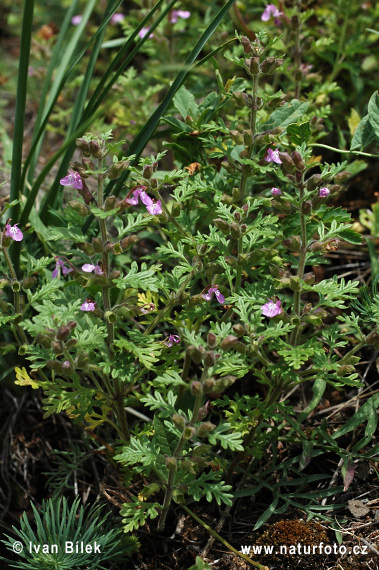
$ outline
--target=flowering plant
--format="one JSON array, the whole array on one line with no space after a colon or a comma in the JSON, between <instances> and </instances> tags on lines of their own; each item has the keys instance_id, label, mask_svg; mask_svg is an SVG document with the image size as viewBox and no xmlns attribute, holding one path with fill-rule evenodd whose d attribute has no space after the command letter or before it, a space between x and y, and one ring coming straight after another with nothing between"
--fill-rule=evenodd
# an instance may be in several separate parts
<instances>
[{"instance_id":1,"label":"flowering plant","mask_svg":"<svg viewBox=\"0 0 379 570\"><path fill-rule=\"evenodd\" d=\"M16 384L42 390L45 416L62 411L95 437L113 437L106 445L110 460L127 469L129 481L134 478L140 489L121 509L125 531L132 531L150 519L158 518L158 529L163 530L171 504L203 499L230 507L235 498L272 488L273 502L256 523L261 527L281 500L281 513L291 504L313 515L318 510L287 491L288 480L302 476L302 470L329 445L343 460L345 488L351 481L350 462L359 460L368 441L348 454L321 426L311 440L301 429L329 386L338 390L363 386L356 369L361 347L378 346L379 336L369 310L353 312L349 305L359 292L358 281L321 277L316 271L343 242L358 247L362 242L347 211L332 205L351 176L347 162L328 163L313 152L322 128L322 113L300 100L301 81L296 78L295 97L286 99L281 91L275 93L269 79L286 63L264 32L251 37L235 35L239 45L226 55L240 69L242 76L219 82L219 90L198 101L186 87L179 88L164 119L169 134L164 152L141 158L131 153L124 157L124 141L112 141L112 131L79 137L76 142L80 157L59 180L68 202L58 216L61 225L38 226L38 234L46 248L46 256L28 254L18 272L11 255L18 241L25 244L33 229L5 216L14 203L4 206L1 240L4 299L2 322L26 368L16 368ZM274 447L286 426L289 442L302 450L285 464L261 465L266 448ZM299 387L310 386L314 398L299 411L286 402ZM262 21L285 16L270 3L262 14ZM189 12L172 10L170 24L189 17ZM250 490L235 483L242 471L251 482ZM355 429L357 424L349 421L334 439ZM378 310L379 300L374 296L369 302ZM318 491L320 497L328 497L327 489Z\"/></svg>"}]
</instances>

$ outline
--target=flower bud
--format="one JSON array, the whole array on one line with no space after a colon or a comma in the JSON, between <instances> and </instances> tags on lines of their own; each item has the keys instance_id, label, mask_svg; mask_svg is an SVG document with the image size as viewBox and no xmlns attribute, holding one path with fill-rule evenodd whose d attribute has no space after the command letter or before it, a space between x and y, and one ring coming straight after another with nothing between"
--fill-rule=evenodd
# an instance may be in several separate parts
<instances>
[{"instance_id":1,"label":"flower bud","mask_svg":"<svg viewBox=\"0 0 379 570\"><path fill-rule=\"evenodd\" d=\"M178 414L173 414L172 419L173 422L175 426L179 429L184 429L186 422L185 418L182 416Z\"/></svg>"},{"instance_id":2,"label":"flower bud","mask_svg":"<svg viewBox=\"0 0 379 570\"><path fill-rule=\"evenodd\" d=\"M76 345L78 343L78 339L74 338L70 338L65 344L66 348L69 349Z\"/></svg>"},{"instance_id":3,"label":"flower bud","mask_svg":"<svg viewBox=\"0 0 379 570\"><path fill-rule=\"evenodd\" d=\"M121 271L119 270L113 269L109 276L109 278L110 280L117 279L121 276Z\"/></svg>"},{"instance_id":4,"label":"flower bud","mask_svg":"<svg viewBox=\"0 0 379 570\"><path fill-rule=\"evenodd\" d=\"M91 140L89 144L91 153L94 158L102 158L103 155L101 147L98 141L92 140Z\"/></svg>"},{"instance_id":5,"label":"flower bud","mask_svg":"<svg viewBox=\"0 0 379 570\"><path fill-rule=\"evenodd\" d=\"M213 220L214 223L217 228L220 229L225 236L228 236L230 232L230 227L229 223L222 219L217 218Z\"/></svg>"},{"instance_id":6,"label":"flower bud","mask_svg":"<svg viewBox=\"0 0 379 570\"><path fill-rule=\"evenodd\" d=\"M321 180L322 178L320 174L315 174L306 180L306 186L309 191L315 190L321 183Z\"/></svg>"},{"instance_id":7,"label":"flower bud","mask_svg":"<svg viewBox=\"0 0 379 570\"><path fill-rule=\"evenodd\" d=\"M176 468L177 462L177 461L175 457L171 457L167 456L165 458L165 463L167 468L171 469L172 468Z\"/></svg>"},{"instance_id":8,"label":"flower bud","mask_svg":"<svg viewBox=\"0 0 379 570\"><path fill-rule=\"evenodd\" d=\"M208 421L204 422L198 427L197 432L197 436L200 438L206 437L208 434L216 428L216 425Z\"/></svg>"},{"instance_id":9,"label":"flower bud","mask_svg":"<svg viewBox=\"0 0 379 570\"><path fill-rule=\"evenodd\" d=\"M347 171L342 171L335 175L334 180L337 184L340 184L344 182L350 178L351 174L351 172Z\"/></svg>"},{"instance_id":10,"label":"flower bud","mask_svg":"<svg viewBox=\"0 0 379 570\"><path fill-rule=\"evenodd\" d=\"M249 99L248 94L247 94L243 92L234 92L233 94L233 98L234 98L238 106L238 107L242 108L246 106L249 106Z\"/></svg>"},{"instance_id":11,"label":"flower bud","mask_svg":"<svg viewBox=\"0 0 379 570\"><path fill-rule=\"evenodd\" d=\"M344 376L352 373L355 371L355 367L352 365L343 365L338 368L336 373L337 373L338 376Z\"/></svg>"},{"instance_id":12,"label":"flower bud","mask_svg":"<svg viewBox=\"0 0 379 570\"><path fill-rule=\"evenodd\" d=\"M207 351L206 353L205 351L204 362L204 363L206 367L210 367L214 366L215 362L215 353L212 351Z\"/></svg>"},{"instance_id":13,"label":"flower bud","mask_svg":"<svg viewBox=\"0 0 379 570\"><path fill-rule=\"evenodd\" d=\"M117 201L117 197L113 195L108 195L110 196L107 196L104 202L104 210L107 211L114 209Z\"/></svg>"},{"instance_id":14,"label":"flower bud","mask_svg":"<svg viewBox=\"0 0 379 570\"><path fill-rule=\"evenodd\" d=\"M237 337L233 335L228 335L221 341L220 346L222 349L226 351L229 350L235 346L235 345L238 341L238 337Z\"/></svg>"},{"instance_id":15,"label":"flower bud","mask_svg":"<svg viewBox=\"0 0 379 570\"><path fill-rule=\"evenodd\" d=\"M158 180L156 178L152 178L150 181L150 185L152 189L154 189L158 188L159 184Z\"/></svg>"},{"instance_id":16,"label":"flower bud","mask_svg":"<svg viewBox=\"0 0 379 570\"><path fill-rule=\"evenodd\" d=\"M196 428L192 426L186 426L183 431L183 438L185 439L189 439L195 436L196 434Z\"/></svg>"},{"instance_id":17,"label":"flower bud","mask_svg":"<svg viewBox=\"0 0 379 570\"><path fill-rule=\"evenodd\" d=\"M207 343L209 347L210 348L214 348L216 345L216 341L217 339L215 334L211 331L210 331L207 336Z\"/></svg>"},{"instance_id":18,"label":"flower bud","mask_svg":"<svg viewBox=\"0 0 379 570\"><path fill-rule=\"evenodd\" d=\"M203 390L204 394L210 394L213 392L214 392L215 385L215 381L214 377L210 377L203 381Z\"/></svg>"},{"instance_id":19,"label":"flower bud","mask_svg":"<svg viewBox=\"0 0 379 570\"><path fill-rule=\"evenodd\" d=\"M253 48L249 39L247 36L242 36L241 39L241 43L243 47L245 54L250 54L253 50Z\"/></svg>"},{"instance_id":20,"label":"flower bud","mask_svg":"<svg viewBox=\"0 0 379 570\"><path fill-rule=\"evenodd\" d=\"M284 60L280 58L268 57L262 62L261 67L261 72L265 74L269 75L273 74L276 70L277 68L281 66Z\"/></svg>"},{"instance_id":21,"label":"flower bud","mask_svg":"<svg viewBox=\"0 0 379 570\"><path fill-rule=\"evenodd\" d=\"M12 288L13 292L19 292L20 290L20 282L18 281L13 281L12 284Z\"/></svg>"},{"instance_id":22,"label":"flower bud","mask_svg":"<svg viewBox=\"0 0 379 570\"><path fill-rule=\"evenodd\" d=\"M208 401L207 403L199 408L198 417L197 416L198 421L202 421L206 416L208 413ZM204 393L206 393L204 384L203 382L203 387Z\"/></svg>"},{"instance_id":23,"label":"flower bud","mask_svg":"<svg viewBox=\"0 0 379 570\"><path fill-rule=\"evenodd\" d=\"M51 341L52 341L51 337L46 334L42 333L38 333L36 337L35 336L35 341L40 344L46 348L51 348Z\"/></svg>"},{"instance_id":24,"label":"flower bud","mask_svg":"<svg viewBox=\"0 0 379 570\"><path fill-rule=\"evenodd\" d=\"M259 57L254 56L249 59L245 60L245 63L247 68L251 75L258 75L260 72L260 68Z\"/></svg>"},{"instance_id":25,"label":"flower bud","mask_svg":"<svg viewBox=\"0 0 379 570\"><path fill-rule=\"evenodd\" d=\"M24 278L21 284L22 288L26 290L29 289L30 289L35 285L37 281L37 277L34 275L32 275L28 277Z\"/></svg>"},{"instance_id":26,"label":"flower bud","mask_svg":"<svg viewBox=\"0 0 379 570\"><path fill-rule=\"evenodd\" d=\"M55 355L56 354L62 354L63 352L63 343L60 341L53 340L51 343L51 348Z\"/></svg>"},{"instance_id":27,"label":"flower bud","mask_svg":"<svg viewBox=\"0 0 379 570\"><path fill-rule=\"evenodd\" d=\"M300 236L296 235L297 236L292 236L291 238L283 240L284 245L291 251L295 252L299 252L301 248L301 240Z\"/></svg>"},{"instance_id":28,"label":"flower bud","mask_svg":"<svg viewBox=\"0 0 379 570\"><path fill-rule=\"evenodd\" d=\"M286 172L294 172L295 170L295 165L293 160L290 155L286 152L279 152L279 156L282 163L283 167Z\"/></svg>"},{"instance_id":29,"label":"flower bud","mask_svg":"<svg viewBox=\"0 0 379 570\"><path fill-rule=\"evenodd\" d=\"M305 274L304 275L303 279L306 284L310 285L314 284L315 280L315 274L310 272Z\"/></svg>"},{"instance_id":30,"label":"flower bud","mask_svg":"<svg viewBox=\"0 0 379 570\"><path fill-rule=\"evenodd\" d=\"M48 368L60 372L63 370L62 363L58 361L54 360L48 360L46 364Z\"/></svg>"},{"instance_id":31,"label":"flower bud","mask_svg":"<svg viewBox=\"0 0 379 570\"><path fill-rule=\"evenodd\" d=\"M244 325L240 323L233 325L233 331L237 336L237 337L241 338L246 334L246 330Z\"/></svg>"},{"instance_id":32,"label":"flower bud","mask_svg":"<svg viewBox=\"0 0 379 570\"><path fill-rule=\"evenodd\" d=\"M103 244L101 238L97 237L92 239L92 244L93 248L96 253L102 253L103 251Z\"/></svg>"},{"instance_id":33,"label":"flower bud","mask_svg":"<svg viewBox=\"0 0 379 570\"><path fill-rule=\"evenodd\" d=\"M239 131L235 130L231 130L229 133L230 137L232 140L234 142L239 145L243 144L244 141L243 136Z\"/></svg>"},{"instance_id":34,"label":"flower bud","mask_svg":"<svg viewBox=\"0 0 379 570\"><path fill-rule=\"evenodd\" d=\"M145 179L150 179L152 176L154 172L154 169L152 165L145 165L143 169L143 173L142 174Z\"/></svg>"},{"instance_id":35,"label":"flower bud","mask_svg":"<svg viewBox=\"0 0 379 570\"><path fill-rule=\"evenodd\" d=\"M91 154L89 143L83 138L79 138L76 140L76 144L77 148L81 150L84 156L89 157Z\"/></svg>"},{"instance_id":36,"label":"flower bud","mask_svg":"<svg viewBox=\"0 0 379 570\"><path fill-rule=\"evenodd\" d=\"M78 248L86 254L90 256L92 256L94 252L94 249L92 245L88 242L81 242L76 244Z\"/></svg>"},{"instance_id":37,"label":"flower bud","mask_svg":"<svg viewBox=\"0 0 379 570\"><path fill-rule=\"evenodd\" d=\"M196 364L200 364L202 361L203 354L204 352L204 348L202 347L197 347L193 345L191 345L187 347L187 352L191 358Z\"/></svg>"},{"instance_id":38,"label":"flower bud","mask_svg":"<svg viewBox=\"0 0 379 570\"><path fill-rule=\"evenodd\" d=\"M134 234L131 235L126 237L122 239L119 243L122 250L125 251L127 250L138 242L138 236Z\"/></svg>"},{"instance_id":39,"label":"flower bud","mask_svg":"<svg viewBox=\"0 0 379 570\"><path fill-rule=\"evenodd\" d=\"M297 170L302 171L304 171L306 167L304 162L299 152L295 150L291 153L291 157L295 165Z\"/></svg>"},{"instance_id":40,"label":"flower bud","mask_svg":"<svg viewBox=\"0 0 379 570\"><path fill-rule=\"evenodd\" d=\"M237 223L234 223L230 224L230 233L231 237L235 239L239 239L240 238L242 234L240 225Z\"/></svg>"},{"instance_id":41,"label":"flower bud","mask_svg":"<svg viewBox=\"0 0 379 570\"><path fill-rule=\"evenodd\" d=\"M181 211L182 208L180 203L178 202L174 202L172 206L171 213L171 214L174 218L180 215Z\"/></svg>"},{"instance_id":42,"label":"flower bud","mask_svg":"<svg viewBox=\"0 0 379 570\"><path fill-rule=\"evenodd\" d=\"M301 212L306 215L310 214L312 210L312 202L310 201L304 201L301 205Z\"/></svg>"},{"instance_id":43,"label":"flower bud","mask_svg":"<svg viewBox=\"0 0 379 570\"><path fill-rule=\"evenodd\" d=\"M63 325L59 328L57 332L56 337L58 340L63 341L67 340L71 333L75 328L77 326L77 322L73 321L70 321L67 325Z\"/></svg>"},{"instance_id":44,"label":"flower bud","mask_svg":"<svg viewBox=\"0 0 379 570\"><path fill-rule=\"evenodd\" d=\"M237 265L237 259L235 257L231 256L225 256L225 261L228 265L232 267L236 267Z\"/></svg>"},{"instance_id":45,"label":"flower bud","mask_svg":"<svg viewBox=\"0 0 379 570\"><path fill-rule=\"evenodd\" d=\"M221 378L216 381L215 388L215 393L222 392L232 385L236 380L236 377L231 375L227 375L227 376Z\"/></svg>"},{"instance_id":46,"label":"flower bud","mask_svg":"<svg viewBox=\"0 0 379 570\"><path fill-rule=\"evenodd\" d=\"M115 323L117 319L116 315L114 312L110 311L106 311L104 315L105 318L107 322L111 323Z\"/></svg>"}]
</instances>

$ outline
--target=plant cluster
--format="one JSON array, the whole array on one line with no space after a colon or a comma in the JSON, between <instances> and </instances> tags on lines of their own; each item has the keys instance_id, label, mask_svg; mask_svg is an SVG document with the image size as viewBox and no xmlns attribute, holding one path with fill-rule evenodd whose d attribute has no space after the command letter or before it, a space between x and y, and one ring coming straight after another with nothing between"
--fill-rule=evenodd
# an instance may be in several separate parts
<instances>
[{"instance_id":1,"label":"plant cluster","mask_svg":"<svg viewBox=\"0 0 379 570\"><path fill-rule=\"evenodd\" d=\"M54 182L38 213L33 201L46 173L37 176L24 203L16 190L36 167L37 150L52 107L40 115L28 165L15 177L10 203L2 203L1 255L2 360L7 372L15 370L16 384L42 390L45 416L63 412L95 437L107 428L109 461L122 470L125 486L138 482L139 490L121 509L123 530L129 534L156 517L158 531L164 529L172 502L184 506L202 500L231 507L235 499L270 490L272 502L255 523L259 529L274 512L283 513L292 506L321 519L326 508L335 512L342 506L319 504L350 488L357 462L375 457L379 448L372 443L377 423L378 394L370 395L357 413L332 434L326 422L307 430L307 419L328 389L356 389L364 386L356 369L362 348L379 349L377 291L365 292L361 305L355 301L359 293L359 282L336 277L320 279L316 271L344 242L359 248L362 238L353 228L354 219L335 202L363 163L350 157L369 155L362 150L377 145L379 134L378 92L370 93L367 113L357 125L345 161L330 164L315 152L333 120L326 98L338 88L332 83L342 65L340 47L330 81L311 92L312 78L305 62L310 32L305 25L315 12L301 1L267 5L260 16L265 26L273 19L285 29L280 37L264 31L235 36L224 56L240 75L224 79L218 62L212 58L218 88L197 97L183 84L185 73L174 80L160 108L126 150L125 140L113 140L112 129L99 135L86 132L92 116L119 75L107 71L85 108L86 91L80 88L80 104L59 155L65 155L56 180L64 196L62 208L57 207ZM341 458L342 485L330 488L325 474L306 472L313 459L329 451ZM140 154L161 118L168 134L159 152ZM173 10L171 1L161 17L169 12L169 29L190 18L189 10ZM299 388L313 393L307 405L297 412L288 398ZM107 3L106 19L130 31L115 2ZM363 436L346 450L343 437L365 424ZM131 35L145 41L155 30L144 22ZM294 79L287 93L276 88L279 75ZM229 1L209 25L209 36L227 11ZM278 455L278 440L290 451L287 460ZM206 41L206 33L191 54L192 62ZM80 20L71 23L79 27L92 11L88 8ZM319 481L323 487L310 492L308 485ZM71 160L76 140L76 160ZM271 459L263 461L268 448ZM70 8L68 18L76 17Z\"/></svg>"}]
</instances>

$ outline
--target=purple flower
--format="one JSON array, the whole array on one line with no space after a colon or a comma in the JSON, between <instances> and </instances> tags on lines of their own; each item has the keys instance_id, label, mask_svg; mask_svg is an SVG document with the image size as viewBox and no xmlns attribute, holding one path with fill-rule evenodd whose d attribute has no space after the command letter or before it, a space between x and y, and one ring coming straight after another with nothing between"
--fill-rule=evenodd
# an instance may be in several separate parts
<instances>
[{"instance_id":1,"label":"purple flower","mask_svg":"<svg viewBox=\"0 0 379 570\"><path fill-rule=\"evenodd\" d=\"M282 195L282 192L280 188L276 188L274 186L271 190L271 194L274 196L277 196Z\"/></svg>"},{"instance_id":2,"label":"purple flower","mask_svg":"<svg viewBox=\"0 0 379 570\"><path fill-rule=\"evenodd\" d=\"M139 37L142 39L149 33L150 27L143 27L138 33ZM150 33L149 38L152 38L153 36L153 34L151 34Z\"/></svg>"},{"instance_id":3,"label":"purple flower","mask_svg":"<svg viewBox=\"0 0 379 570\"><path fill-rule=\"evenodd\" d=\"M154 215L158 215L162 214L162 211L161 202L159 199L158 201L149 205L147 205L147 209L150 214Z\"/></svg>"},{"instance_id":4,"label":"purple flower","mask_svg":"<svg viewBox=\"0 0 379 570\"><path fill-rule=\"evenodd\" d=\"M279 156L279 150L277 149L274 150L270 148L268 148L266 153L265 160L267 162L274 162L278 164L282 164L282 162Z\"/></svg>"},{"instance_id":5,"label":"purple flower","mask_svg":"<svg viewBox=\"0 0 379 570\"><path fill-rule=\"evenodd\" d=\"M191 13L191 12L183 10L173 10L171 13L170 22L174 24L175 23L178 21L178 18L187 19L190 17Z\"/></svg>"},{"instance_id":6,"label":"purple flower","mask_svg":"<svg viewBox=\"0 0 379 570\"><path fill-rule=\"evenodd\" d=\"M282 311L281 305L281 301L279 299L275 302L270 299L268 302L261 307L262 313L263 315L271 318L281 313Z\"/></svg>"},{"instance_id":7,"label":"purple flower","mask_svg":"<svg viewBox=\"0 0 379 570\"><path fill-rule=\"evenodd\" d=\"M174 343L178 344L181 340L181 339L178 335L174 335L170 334L169 337L164 340L164 344L168 347L172 347Z\"/></svg>"},{"instance_id":8,"label":"purple flower","mask_svg":"<svg viewBox=\"0 0 379 570\"><path fill-rule=\"evenodd\" d=\"M80 308L82 311L91 312L95 311L95 303L89 299L85 299L87 300L82 304Z\"/></svg>"},{"instance_id":9,"label":"purple flower","mask_svg":"<svg viewBox=\"0 0 379 570\"><path fill-rule=\"evenodd\" d=\"M67 360L66 360L62 363L62 367L65 369L69 369L70 367L70 362Z\"/></svg>"},{"instance_id":10,"label":"purple flower","mask_svg":"<svg viewBox=\"0 0 379 570\"><path fill-rule=\"evenodd\" d=\"M56 258L56 264L55 268L52 273L52 278L57 278L59 273L60 273L60 268L62 268L62 272L64 276L65 275L73 271L73 269L71 268L67 268L64 263L60 258Z\"/></svg>"},{"instance_id":11,"label":"purple flower","mask_svg":"<svg viewBox=\"0 0 379 570\"><path fill-rule=\"evenodd\" d=\"M141 189L140 194L139 196L141 201L147 208L152 206L154 202L153 201L151 197L146 193L144 189Z\"/></svg>"},{"instance_id":12,"label":"purple flower","mask_svg":"<svg viewBox=\"0 0 379 570\"><path fill-rule=\"evenodd\" d=\"M326 197L330 194L330 190L326 187L324 187L319 189L319 197L325 198Z\"/></svg>"},{"instance_id":13,"label":"purple flower","mask_svg":"<svg viewBox=\"0 0 379 570\"><path fill-rule=\"evenodd\" d=\"M150 214L155 215L163 214L162 213L161 201L159 200L155 202L146 192L146 186L137 186L129 192L128 196L125 200L126 203L133 205L137 205L140 199L142 203L143 203ZM129 197L131 193L133 196Z\"/></svg>"},{"instance_id":14,"label":"purple flower","mask_svg":"<svg viewBox=\"0 0 379 570\"><path fill-rule=\"evenodd\" d=\"M7 222L5 229L5 231L4 236L9 237L15 241L18 242L22 241L23 237L22 231L16 226L20 225L18 223L13 226L12 226L8 223Z\"/></svg>"},{"instance_id":15,"label":"purple flower","mask_svg":"<svg viewBox=\"0 0 379 570\"><path fill-rule=\"evenodd\" d=\"M72 171L68 170L69 174L65 177L60 180L60 184L64 186L71 186L75 189L79 190L83 189L83 183L80 174L77 172Z\"/></svg>"},{"instance_id":16,"label":"purple flower","mask_svg":"<svg viewBox=\"0 0 379 570\"><path fill-rule=\"evenodd\" d=\"M206 289L207 292L203 292L201 295L205 300L209 301L212 299L213 295L214 294L217 300L221 305L225 302L225 298L219 290L217 285L211 285L213 286L208 286Z\"/></svg>"},{"instance_id":17,"label":"purple flower","mask_svg":"<svg viewBox=\"0 0 379 570\"><path fill-rule=\"evenodd\" d=\"M145 191L147 187L143 186L137 186L133 188L132 188L125 199L125 202L132 205L136 205L138 204L141 192L144 192L144 196L148 196L147 195ZM132 193L132 197L128 197L131 195ZM143 202L142 198L141 199Z\"/></svg>"},{"instance_id":18,"label":"purple flower","mask_svg":"<svg viewBox=\"0 0 379 570\"><path fill-rule=\"evenodd\" d=\"M140 308L140 312L143 314L147 314L155 310L155 304L153 303L149 303L141 307Z\"/></svg>"},{"instance_id":19,"label":"purple flower","mask_svg":"<svg viewBox=\"0 0 379 570\"><path fill-rule=\"evenodd\" d=\"M116 24L121 22L123 21L125 17L123 13L116 13L114 14L113 14L110 21L112 24Z\"/></svg>"},{"instance_id":20,"label":"purple flower","mask_svg":"<svg viewBox=\"0 0 379 570\"><path fill-rule=\"evenodd\" d=\"M81 267L82 271L87 272L89 273L94 271L96 275L103 275L104 273L101 267L97 264L98 265L90 264L85 264Z\"/></svg>"},{"instance_id":21,"label":"purple flower","mask_svg":"<svg viewBox=\"0 0 379 570\"><path fill-rule=\"evenodd\" d=\"M82 19L82 15L77 15L73 17L72 16L71 21L72 25L77 26L81 23Z\"/></svg>"},{"instance_id":22,"label":"purple flower","mask_svg":"<svg viewBox=\"0 0 379 570\"><path fill-rule=\"evenodd\" d=\"M274 4L267 4L265 8L264 12L262 13L261 20L265 22L269 20L271 17L277 18L282 15L282 14Z\"/></svg>"}]
</instances>

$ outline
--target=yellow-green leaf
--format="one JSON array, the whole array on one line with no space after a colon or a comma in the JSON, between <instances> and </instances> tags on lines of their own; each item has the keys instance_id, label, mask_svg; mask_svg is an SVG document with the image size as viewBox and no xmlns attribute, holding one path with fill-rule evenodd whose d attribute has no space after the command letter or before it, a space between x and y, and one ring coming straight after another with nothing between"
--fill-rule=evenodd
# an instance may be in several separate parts
<instances>
[{"instance_id":1,"label":"yellow-green leaf","mask_svg":"<svg viewBox=\"0 0 379 570\"><path fill-rule=\"evenodd\" d=\"M21 369L17 367L15 369L16 374L16 378L15 383L21 386L30 386L34 389L38 389L39 388L39 384L31 378L30 377L27 372L25 366Z\"/></svg>"}]
</instances>

